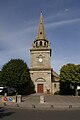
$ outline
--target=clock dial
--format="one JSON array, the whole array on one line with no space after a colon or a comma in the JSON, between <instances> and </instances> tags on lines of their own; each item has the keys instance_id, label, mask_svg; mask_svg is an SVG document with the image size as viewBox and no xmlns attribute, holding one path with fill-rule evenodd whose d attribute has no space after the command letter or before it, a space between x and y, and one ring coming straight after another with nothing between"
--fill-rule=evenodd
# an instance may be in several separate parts
<instances>
[{"instance_id":1,"label":"clock dial","mask_svg":"<svg viewBox=\"0 0 80 120\"><path fill-rule=\"evenodd\" d=\"M39 58L39 62L42 62L42 58Z\"/></svg>"}]
</instances>

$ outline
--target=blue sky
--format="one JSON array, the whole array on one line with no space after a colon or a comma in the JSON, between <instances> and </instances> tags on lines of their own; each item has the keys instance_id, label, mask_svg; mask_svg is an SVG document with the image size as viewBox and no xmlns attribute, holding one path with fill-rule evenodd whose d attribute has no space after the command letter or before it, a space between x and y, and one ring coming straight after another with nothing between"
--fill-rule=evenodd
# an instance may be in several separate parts
<instances>
[{"instance_id":1,"label":"blue sky","mask_svg":"<svg viewBox=\"0 0 80 120\"><path fill-rule=\"evenodd\" d=\"M16 58L18 58L23 59L30 67L30 54L29 50L32 46L32 43L35 39L37 34L39 21L40 16L40 12L43 11L44 24L46 35L51 44L52 51L51 62L52 67L55 71L59 73L61 67L65 64L69 63L80 64L80 0L0 0L0 68L11 59Z\"/></svg>"}]
</instances>

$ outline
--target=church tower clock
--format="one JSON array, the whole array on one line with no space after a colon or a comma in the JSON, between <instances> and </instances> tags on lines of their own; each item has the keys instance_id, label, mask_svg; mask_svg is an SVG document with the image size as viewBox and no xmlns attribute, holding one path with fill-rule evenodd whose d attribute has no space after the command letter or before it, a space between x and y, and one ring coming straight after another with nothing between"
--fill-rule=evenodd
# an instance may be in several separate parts
<instances>
[{"instance_id":1,"label":"church tower clock","mask_svg":"<svg viewBox=\"0 0 80 120\"><path fill-rule=\"evenodd\" d=\"M35 89L36 93L51 93L51 59L50 61L51 53L50 42L47 40L44 29L43 18L42 14L41 12L40 19L38 30L37 36L33 43L32 48L30 50L30 54L31 58L30 63L30 73L31 79L33 82L35 86Z\"/></svg>"}]
</instances>

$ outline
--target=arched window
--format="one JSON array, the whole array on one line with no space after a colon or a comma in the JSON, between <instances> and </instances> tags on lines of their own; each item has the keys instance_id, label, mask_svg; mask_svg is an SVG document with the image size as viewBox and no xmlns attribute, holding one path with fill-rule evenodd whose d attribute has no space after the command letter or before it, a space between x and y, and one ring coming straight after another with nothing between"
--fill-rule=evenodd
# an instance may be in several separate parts
<instances>
[{"instance_id":1,"label":"arched window","mask_svg":"<svg viewBox=\"0 0 80 120\"><path fill-rule=\"evenodd\" d=\"M44 46L46 46L46 40L44 43Z\"/></svg>"},{"instance_id":2,"label":"arched window","mask_svg":"<svg viewBox=\"0 0 80 120\"><path fill-rule=\"evenodd\" d=\"M40 41L40 46L42 46L42 41Z\"/></svg>"},{"instance_id":3,"label":"arched window","mask_svg":"<svg viewBox=\"0 0 80 120\"><path fill-rule=\"evenodd\" d=\"M38 46L38 42L36 40L36 48Z\"/></svg>"}]
</instances>

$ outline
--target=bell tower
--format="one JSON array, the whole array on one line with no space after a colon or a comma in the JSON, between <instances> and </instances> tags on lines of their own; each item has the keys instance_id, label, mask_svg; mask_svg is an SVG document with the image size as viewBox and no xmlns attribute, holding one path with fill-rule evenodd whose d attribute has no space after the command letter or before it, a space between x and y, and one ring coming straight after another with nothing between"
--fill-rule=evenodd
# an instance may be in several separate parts
<instances>
[{"instance_id":1,"label":"bell tower","mask_svg":"<svg viewBox=\"0 0 80 120\"><path fill-rule=\"evenodd\" d=\"M41 12L39 25L38 28L38 32L36 38L33 43L32 46L32 48L30 50L30 57L31 55L30 64L30 75L33 82L35 86L35 89L36 93L47 93L47 92L51 93L51 62L50 57L51 59L51 53L50 42L47 40L46 35L44 30L44 26L42 12Z\"/></svg>"}]
</instances>

